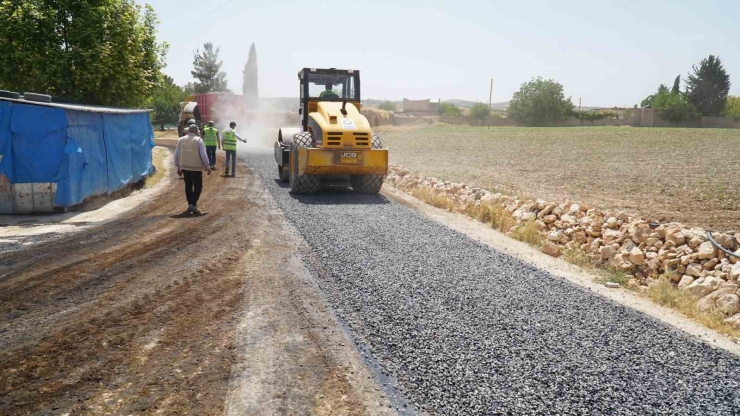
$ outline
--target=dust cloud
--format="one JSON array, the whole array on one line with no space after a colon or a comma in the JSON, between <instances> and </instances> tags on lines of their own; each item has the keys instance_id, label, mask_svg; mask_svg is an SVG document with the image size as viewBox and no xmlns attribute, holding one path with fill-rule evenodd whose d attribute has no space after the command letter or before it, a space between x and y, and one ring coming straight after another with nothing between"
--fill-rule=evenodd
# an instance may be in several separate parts
<instances>
[{"instance_id":1,"label":"dust cloud","mask_svg":"<svg viewBox=\"0 0 740 416\"><path fill-rule=\"evenodd\" d=\"M214 104L213 108L215 125L221 131L228 128L231 121L237 122L236 132L247 141L246 148L268 148L272 149L277 138L279 127L299 127L298 106L298 101L296 97L296 111L288 111L280 106L269 103L261 103L259 110L245 111L242 103L228 102L221 102ZM241 144L240 149L245 147Z\"/></svg>"}]
</instances>

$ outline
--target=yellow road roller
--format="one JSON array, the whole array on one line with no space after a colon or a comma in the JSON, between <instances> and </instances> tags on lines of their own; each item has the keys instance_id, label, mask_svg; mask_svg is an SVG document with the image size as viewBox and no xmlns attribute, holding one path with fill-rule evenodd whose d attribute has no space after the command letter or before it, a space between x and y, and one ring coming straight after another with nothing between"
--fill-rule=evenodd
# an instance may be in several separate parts
<instances>
[{"instance_id":1,"label":"yellow road roller","mask_svg":"<svg viewBox=\"0 0 740 416\"><path fill-rule=\"evenodd\" d=\"M383 148L380 138L372 132L367 119L361 114L360 75L358 70L303 68L298 74L300 89L300 127L280 129L274 148L280 181L289 182L291 192L302 194L318 192L323 182L347 181L355 192L375 194L379 192L388 170L388 152Z\"/></svg>"}]
</instances>

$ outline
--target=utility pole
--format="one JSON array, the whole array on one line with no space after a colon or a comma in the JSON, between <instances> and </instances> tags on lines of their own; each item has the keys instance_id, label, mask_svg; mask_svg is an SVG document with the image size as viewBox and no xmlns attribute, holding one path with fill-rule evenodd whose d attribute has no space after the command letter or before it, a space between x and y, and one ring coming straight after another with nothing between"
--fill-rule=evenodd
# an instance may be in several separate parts
<instances>
[{"instance_id":1,"label":"utility pole","mask_svg":"<svg viewBox=\"0 0 740 416\"><path fill-rule=\"evenodd\" d=\"M489 122L491 110L492 98L493 82L493 78L491 78L490 88L489 93L489 99L488 110L489 110L487 118L487 129L490 129L490 122Z\"/></svg>"},{"instance_id":2,"label":"utility pole","mask_svg":"<svg viewBox=\"0 0 740 416\"><path fill-rule=\"evenodd\" d=\"M581 111L581 97L579 97L579 105L578 116L580 120L580 124L582 127L583 123L583 119Z\"/></svg>"}]
</instances>

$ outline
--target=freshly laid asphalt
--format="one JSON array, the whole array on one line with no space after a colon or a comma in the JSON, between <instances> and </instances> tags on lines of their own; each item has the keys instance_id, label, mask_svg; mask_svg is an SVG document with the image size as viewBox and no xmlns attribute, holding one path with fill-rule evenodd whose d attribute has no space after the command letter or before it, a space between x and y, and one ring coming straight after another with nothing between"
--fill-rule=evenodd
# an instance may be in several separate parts
<instances>
[{"instance_id":1,"label":"freshly laid asphalt","mask_svg":"<svg viewBox=\"0 0 740 416\"><path fill-rule=\"evenodd\" d=\"M346 189L332 190L309 196L292 195L277 179L277 169L271 152L251 151L246 163L258 173L279 207L311 248L301 255L315 272L330 305L381 369L398 379L400 391L417 410L435 415L542 414L675 415L740 415L740 358L711 347L667 325L601 297L475 241L380 195L358 195Z\"/></svg>"}]
</instances>

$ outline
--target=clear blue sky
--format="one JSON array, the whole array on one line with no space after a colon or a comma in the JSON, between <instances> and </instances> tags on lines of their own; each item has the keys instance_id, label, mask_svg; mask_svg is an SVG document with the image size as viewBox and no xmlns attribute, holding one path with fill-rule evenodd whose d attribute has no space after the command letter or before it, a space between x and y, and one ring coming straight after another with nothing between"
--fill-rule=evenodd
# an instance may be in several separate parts
<instances>
[{"instance_id":1,"label":"clear blue sky","mask_svg":"<svg viewBox=\"0 0 740 416\"><path fill-rule=\"evenodd\" d=\"M296 74L300 67L332 67L362 70L363 98L391 99L452 98L487 101L490 77L495 79L493 102L507 101L521 84L535 76L559 80L576 105L582 96L584 106L631 106L655 90L661 82L670 85L678 73L685 77L691 66L710 54L719 55L734 82L731 93L740 95L740 3L736 0L719 1L663 0L633 1L472 1L400 0L392 1L320 0L291 2L278 0L136 0L154 6L160 20L159 39L171 44L165 71L180 85L191 81L193 51L209 40L219 47L230 88L241 93L242 71L251 42L257 45L261 96L298 96Z\"/></svg>"}]
</instances>

